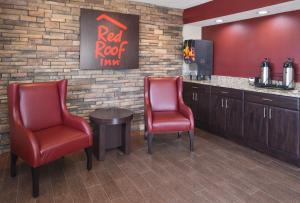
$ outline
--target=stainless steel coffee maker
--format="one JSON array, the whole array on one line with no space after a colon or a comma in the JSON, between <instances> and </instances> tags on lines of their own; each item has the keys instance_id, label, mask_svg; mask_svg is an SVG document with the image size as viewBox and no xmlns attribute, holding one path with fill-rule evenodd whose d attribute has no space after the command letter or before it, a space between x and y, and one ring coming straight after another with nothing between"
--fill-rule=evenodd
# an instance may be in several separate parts
<instances>
[{"instance_id":1,"label":"stainless steel coffee maker","mask_svg":"<svg viewBox=\"0 0 300 203\"><path fill-rule=\"evenodd\" d=\"M293 59L289 58L288 59L283 65L283 77L282 84L284 88L292 89L295 88L294 75Z\"/></svg>"},{"instance_id":2,"label":"stainless steel coffee maker","mask_svg":"<svg viewBox=\"0 0 300 203\"><path fill-rule=\"evenodd\" d=\"M272 84L271 83L271 77L270 73L271 73L270 63L268 59L269 58L265 58L263 62L262 61L261 70L261 74L260 83L266 85Z\"/></svg>"}]
</instances>

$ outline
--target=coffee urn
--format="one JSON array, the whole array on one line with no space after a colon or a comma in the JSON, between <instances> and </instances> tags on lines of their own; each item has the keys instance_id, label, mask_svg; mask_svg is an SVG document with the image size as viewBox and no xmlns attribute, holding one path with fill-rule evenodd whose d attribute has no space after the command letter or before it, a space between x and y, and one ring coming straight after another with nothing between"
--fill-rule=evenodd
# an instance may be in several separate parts
<instances>
[{"instance_id":1,"label":"coffee urn","mask_svg":"<svg viewBox=\"0 0 300 203\"><path fill-rule=\"evenodd\" d=\"M261 70L261 79L260 83L261 83L265 85L271 84L270 71L271 73L270 67L270 63L268 59L269 58L265 58L263 62L262 61Z\"/></svg>"},{"instance_id":2,"label":"coffee urn","mask_svg":"<svg viewBox=\"0 0 300 203\"><path fill-rule=\"evenodd\" d=\"M283 79L282 84L284 88L293 89L295 86L294 78L294 74L293 59L289 58L288 59L283 65Z\"/></svg>"}]
</instances>

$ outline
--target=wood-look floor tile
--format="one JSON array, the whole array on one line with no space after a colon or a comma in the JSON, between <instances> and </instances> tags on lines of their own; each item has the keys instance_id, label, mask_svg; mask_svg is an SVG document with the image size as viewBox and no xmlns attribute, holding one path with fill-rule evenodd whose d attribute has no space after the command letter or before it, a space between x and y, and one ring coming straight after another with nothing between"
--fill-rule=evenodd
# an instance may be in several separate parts
<instances>
[{"instance_id":1,"label":"wood-look floor tile","mask_svg":"<svg viewBox=\"0 0 300 203\"><path fill-rule=\"evenodd\" d=\"M27 174L19 175L18 193L17 196L17 202L26 202L31 203L36 202L36 199L32 197L32 188L30 186L31 181L31 177L29 173Z\"/></svg>"},{"instance_id":2,"label":"wood-look floor tile","mask_svg":"<svg viewBox=\"0 0 300 203\"><path fill-rule=\"evenodd\" d=\"M258 191L252 195L252 198L254 198L248 201L248 202L255 203L279 203L279 201L275 199L266 193L261 191Z\"/></svg>"},{"instance_id":3,"label":"wood-look floor tile","mask_svg":"<svg viewBox=\"0 0 300 203\"><path fill-rule=\"evenodd\" d=\"M60 165L56 164L58 165L54 165L50 166L49 173L51 173L52 179L51 177L51 182L54 198L55 200L56 198L54 197L57 197L65 199L72 199L71 196L68 184L67 183L64 174L63 168Z\"/></svg>"},{"instance_id":4,"label":"wood-look floor tile","mask_svg":"<svg viewBox=\"0 0 300 203\"><path fill-rule=\"evenodd\" d=\"M99 182L102 184L108 183L113 181L113 179L109 173L106 169L102 169L104 170L98 170L93 172L95 173L97 177Z\"/></svg>"},{"instance_id":5,"label":"wood-look floor tile","mask_svg":"<svg viewBox=\"0 0 300 203\"><path fill-rule=\"evenodd\" d=\"M155 154L154 154L150 156L149 155L149 160L150 160L154 163L162 167L165 167L170 166L173 164L167 160L168 159L163 158L163 156L157 153Z\"/></svg>"},{"instance_id":6,"label":"wood-look floor tile","mask_svg":"<svg viewBox=\"0 0 300 203\"><path fill-rule=\"evenodd\" d=\"M156 162L151 160L151 159L148 160L144 162L147 164L147 165L151 170L153 172L159 176L163 182L167 182L171 180L172 178L171 174L167 171L167 169L161 166Z\"/></svg>"},{"instance_id":7,"label":"wood-look floor tile","mask_svg":"<svg viewBox=\"0 0 300 203\"><path fill-rule=\"evenodd\" d=\"M57 203L62 203L60 202L69 203L74 203L74 199L72 197L70 193L65 193L67 194L63 194L56 196L54 196L54 202Z\"/></svg>"},{"instance_id":8,"label":"wood-look floor tile","mask_svg":"<svg viewBox=\"0 0 300 203\"><path fill-rule=\"evenodd\" d=\"M226 202L224 198L217 194L215 194L212 192L206 189L204 190L200 192L199 192L201 196L204 200L204 202L210 202L219 203Z\"/></svg>"},{"instance_id":9,"label":"wood-look floor tile","mask_svg":"<svg viewBox=\"0 0 300 203\"><path fill-rule=\"evenodd\" d=\"M124 197L123 194L120 189L114 181L110 181L112 182L107 182L102 184L103 187L110 200L116 199Z\"/></svg>"},{"instance_id":10,"label":"wood-look floor tile","mask_svg":"<svg viewBox=\"0 0 300 203\"><path fill-rule=\"evenodd\" d=\"M6 178L8 174L9 168L8 169L10 162L9 164L8 158L9 160L9 153L5 153L1 155L0 158L0 184L3 183L4 179Z\"/></svg>"},{"instance_id":11,"label":"wood-look floor tile","mask_svg":"<svg viewBox=\"0 0 300 203\"><path fill-rule=\"evenodd\" d=\"M141 193L136 190L137 191L132 191L125 194L126 197L130 203L140 203L145 202L145 200Z\"/></svg>"},{"instance_id":12,"label":"wood-look floor tile","mask_svg":"<svg viewBox=\"0 0 300 203\"><path fill-rule=\"evenodd\" d=\"M143 190L151 187L150 186L150 185L143 176L139 174L134 174L136 175L129 176L129 179L134 183L138 190Z\"/></svg>"},{"instance_id":13,"label":"wood-look floor tile","mask_svg":"<svg viewBox=\"0 0 300 203\"><path fill-rule=\"evenodd\" d=\"M185 201L188 202L196 202L200 200L200 196L188 189L183 185L181 185L181 181L180 180L176 180L170 183L169 184L169 188L176 194Z\"/></svg>"},{"instance_id":14,"label":"wood-look floor tile","mask_svg":"<svg viewBox=\"0 0 300 203\"><path fill-rule=\"evenodd\" d=\"M119 179L125 177L125 175L121 169L120 170L119 165L118 167L112 159L110 162L110 160L106 163L110 163L105 166L105 167L107 171L114 180Z\"/></svg>"},{"instance_id":15,"label":"wood-look floor tile","mask_svg":"<svg viewBox=\"0 0 300 203\"><path fill-rule=\"evenodd\" d=\"M179 181L183 186L187 188L193 192L195 192L203 190L204 186L203 184L190 176L186 175L179 170L174 167L167 167L166 170L172 175L172 179L175 180Z\"/></svg>"},{"instance_id":16,"label":"wood-look floor tile","mask_svg":"<svg viewBox=\"0 0 300 203\"><path fill-rule=\"evenodd\" d=\"M115 182L120 189L123 193L124 194L126 194L132 192L136 192L138 193L137 189L133 182L127 177L125 177L123 178L117 179Z\"/></svg>"},{"instance_id":17,"label":"wood-look floor tile","mask_svg":"<svg viewBox=\"0 0 300 203\"><path fill-rule=\"evenodd\" d=\"M1 183L0 191L0 200L4 202L17 202L17 197L19 185L18 187L19 180L19 177L16 177L12 178L7 174L7 175L3 180Z\"/></svg>"},{"instance_id":18,"label":"wood-look floor tile","mask_svg":"<svg viewBox=\"0 0 300 203\"><path fill-rule=\"evenodd\" d=\"M293 178L300 179L300 168L297 168L294 166L289 165L285 163L280 162L276 162L272 161L273 162L263 164L263 165L260 166L263 167L272 172L272 173L276 173L280 175L281 176L289 177Z\"/></svg>"},{"instance_id":19,"label":"wood-look floor tile","mask_svg":"<svg viewBox=\"0 0 300 203\"><path fill-rule=\"evenodd\" d=\"M67 181L68 187L69 185L70 192L75 202L90 202L89 196L87 192L86 188L83 183L79 177L74 177L72 178L68 178Z\"/></svg>"},{"instance_id":20,"label":"wood-look floor tile","mask_svg":"<svg viewBox=\"0 0 300 203\"><path fill-rule=\"evenodd\" d=\"M110 203L130 203L126 197L121 197L119 198L115 198L117 199L110 200Z\"/></svg>"},{"instance_id":21,"label":"wood-look floor tile","mask_svg":"<svg viewBox=\"0 0 300 203\"><path fill-rule=\"evenodd\" d=\"M237 186L233 184L225 182L219 186L220 188L221 186L222 190L231 195L236 197L238 200L239 201L247 202L252 199L252 196L248 193Z\"/></svg>"},{"instance_id":22,"label":"wood-look floor tile","mask_svg":"<svg viewBox=\"0 0 300 203\"><path fill-rule=\"evenodd\" d=\"M44 166L40 168L40 185L39 189L40 197L36 199L36 202L39 203L50 203L54 202L52 185L51 180L51 173L49 172L49 168L45 166ZM28 184L27 182L27 186L28 188Z\"/></svg>"},{"instance_id":23,"label":"wood-look floor tile","mask_svg":"<svg viewBox=\"0 0 300 203\"><path fill-rule=\"evenodd\" d=\"M94 172L94 171L83 170L80 174L79 178L80 178L85 187L90 187L96 185L100 183L97 177Z\"/></svg>"},{"instance_id":24,"label":"wood-look floor tile","mask_svg":"<svg viewBox=\"0 0 300 203\"><path fill-rule=\"evenodd\" d=\"M147 171L149 172L143 173L143 175L144 179L154 188L163 184L165 182L162 179L153 172L151 171Z\"/></svg>"},{"instance_id":25,"label":"wood-look floor tile","mask_svg":"<svg viewBox=\"0 0 300 203\"><path fill-rule=\"evenodd\" d=\"M92 202L101 202L105 203L109 202L109 199L107 195L104 190L103 186L100 183L99 185L95 185L87 188L87 191Z\"/></svg>"},{"instance_id":26,"label":"wood-look floor tile","mask_svg":"<svg viewBox=\"0 0 300 203\"><path fill-rule=\"evenodd\" d=\"M169 202L173 203L228 202L261 202L265 203L274 202L300 202L300 169L229 141L222 138L200 130L196 130L195 145L195 151L191 153L188 149L188 138L186 134L178 140L175 134L160 135L155 136L153 154L149 155L147 151L147 147L142 134L133 135L133 152L128 156L117 150L109 150L104 161L93 160L93 168L90 172L86 170L86 158L85 153L81 151L45 165L40 168L40 197L32 198L32 184L30 168L24 161L18 160L17 164L18 172L17 177L13 178L9 177L9 153L0 155L0 202L115 202L130 203L143 202L164 203Z\"/></svg>"},{"instance_id":27,"label":"wood-look floor tile","mask_svg":"<svg viewBox=\"0 0 300 203\"><path fill-rule=\"evenodd\" d=\"M139 173L143 173L150 170L149 169L147 166L148 165L146 165L134 155L130 155L130 156L128 160L128 161Z\"/></svg>"},{"instance_id":28,"label":"wood-look floor tile","mask_svg":"<svg viewBox=\"0 0 300 203\"><path fill-rule=\"evenodd\" d=\"M279 183L271 183L273 184L269 184L268 187L265 187L261 189L263 191L268 194L275 199L284 202L300 202L300 193L297 192L287 187L286 186L286 185Z\"/></svg>"},{"instance_id":29,"label":"wood-look floor tile","mask_svg":"<svg viewBox=\"0 0 300 203\"><path fill-rule=\"evenodd\" d=\"M250 195L251 195L258 191L260 189L249 182L242 179L236 176L227 176L226 178L225 176L225 181L223 182L227 182L225 183L230 184L238 188L244 192Z\"/></svg>"},{"instance_id":30,"label":"wood-look floor tile","mask_svg":"<svg viewBox=\"0 0 300 203\"><path fill-rule=\"evenodd\" d=\"M146 188L148 189L141 190L141 193L144 199L144 202L149 203L164 203L163 199L160 194L157 194L153 188Z\"/></svg>"}]
</instances>

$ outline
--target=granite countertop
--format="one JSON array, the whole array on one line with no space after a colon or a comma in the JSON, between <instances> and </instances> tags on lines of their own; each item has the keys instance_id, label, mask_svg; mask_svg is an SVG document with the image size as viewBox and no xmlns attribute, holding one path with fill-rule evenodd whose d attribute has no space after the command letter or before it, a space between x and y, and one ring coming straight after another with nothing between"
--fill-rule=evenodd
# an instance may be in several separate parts
<instances>
[{"instance_id":1,"label":"granite countertop","mask_svg":"<svg viewBox=\"0 0 300 203\"><path fill-rule=\"evenodd\" d=\"M223 76L212 76L212 79L210 80L197 81L195 80L184 79L185 82L190 82L200 84L209 85L218 87L222 87L236 89L248 91L258 92L263 93L287 96L300 98L300 92L297 83L295 90L284 90L265 88L261 88L249 85L248 80L247 78L239 78Z\"/></svg>"}]
</instances>

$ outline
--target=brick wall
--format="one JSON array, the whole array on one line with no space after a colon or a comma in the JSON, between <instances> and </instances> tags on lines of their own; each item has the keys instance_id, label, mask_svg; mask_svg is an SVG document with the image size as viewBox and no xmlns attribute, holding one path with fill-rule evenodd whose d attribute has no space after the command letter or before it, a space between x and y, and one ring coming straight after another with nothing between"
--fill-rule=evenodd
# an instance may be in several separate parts
<instances>
[{"instance_id":1,"label":"brick wall","mask_svg":"<svg viewBox=\"0 0 300 203\"><path fill-rule=\"evenodd\" d=\"M68 104L70 111L87 119L90 112L99 107L116 106L128 108L134 111L133 129L143 129L143 78L147 75L176 75L181 73L182 62L181 57L182 27L182 10L169 9L146 4L132 2L125 0L55 0L51 1L43 0L0 0L0 129L0 153L9 148L7 105L7 98L6 89L8 84L12 82L34 82L65 79L69 79L68 96ZM80 26L79 22L80 8L102 10L140 15L140 59L139 69L129 70L79 70Z\"/></svg>"}]
</instances>

